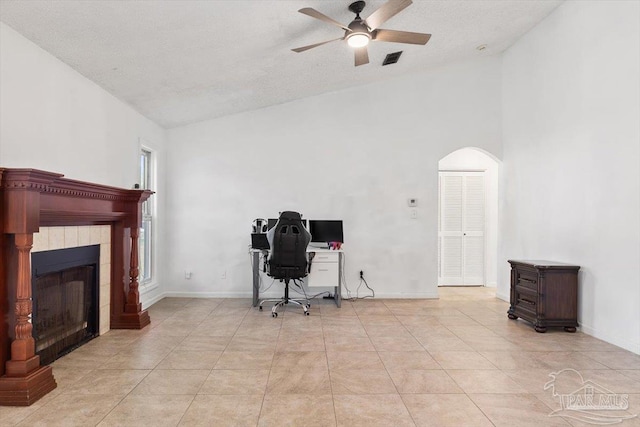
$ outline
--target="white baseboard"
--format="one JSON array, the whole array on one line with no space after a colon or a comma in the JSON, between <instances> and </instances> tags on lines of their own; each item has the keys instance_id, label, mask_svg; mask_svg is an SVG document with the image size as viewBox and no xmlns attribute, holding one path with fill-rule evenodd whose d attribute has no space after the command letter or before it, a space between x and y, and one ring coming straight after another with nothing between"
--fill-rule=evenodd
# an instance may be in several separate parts
<instances>
[{"instance_id":1,"label":"white baseboard","mask_svg":"<svg viewBox=\"0 0 640 427\"><path fill-rule=\"evenodd\" d=\"M147 309L165 297L165 294L161 293L160 293L155 296L147 300L143 300L143 309Z\"/></svg>"},{"instance_id":2,"label":"white baseboard","mask_svg":"<svg viewBox=\"0 0 640 427\"><path fill-rule=\"evenodd\" d=\"M640 342L630 340L612 333L599 331L592 327L584 324L580 322L580 330L584 333L592 336L624 349L640 355Z\"/></svg>"},{"instance_id":3,"label":"white baseboard","mask_svg":"<svg viewBox=\"0 0 640 427\"><path fill-rule=\"evenodd\" d=\"M165 297L188 298L252 298L252 292L166 292L153 299L154 303ZM439 297L438 293L427 292L429 293L388 293L376 294L376 298L393 299L438 299ZM277 292L260 293L260 298L277 298L282 296L282 291ZM343 289L343 298L347 297L346 293ZM308 295L313 295L313 292L308 292ZM356 296L355 295L352 291L352 296Z\"/></svg>"},{"instance_id":4,"label":"white baseboard","mask_svg":"<svg viewBox=\"0 0 640 427\"><path fill-rule=\"evenodd\" d=\"M252 291L242 292L172 292L170 291L163 294L164 297L189 298L252 298Z\"/></svg>"},{"instance_id":5,"label":"white baseboard","mask_svg":"<svg viewBox=\"0 0 640 427\"><path fill-rule=\"evenodd\" d=\"M139 292L140 296L141 296L154 290L158 288L159 284L157 282L154 282L145 284L139 286Z\"/></svg>"},{"instance_id":6,"label":"white baseboard","mask_svg":"<svg viewBox=\"0 0 640 427\"><path fill-rule=\"evenodd\" d=\"M504 301L509 302L510 302L510 295L508 294L503 294L499 292L496 292L496 297Z\"/></svg>"},{"instance_id":7,"label":"white baseboard","mask_svg":"<svg viewBox=\"0 0 640 427\"><path fill-rule=\"evenodd\" d=\"M381 293L377 292L375 298L378 299L438 299L439 297L438 292L410 293ZM359 296L368 295L364 292L361 292ZM343 289L343 296L346 297L346 293ZM355 297L355 292L351 292L352 296Z\"/></svg>"}]
</instances>

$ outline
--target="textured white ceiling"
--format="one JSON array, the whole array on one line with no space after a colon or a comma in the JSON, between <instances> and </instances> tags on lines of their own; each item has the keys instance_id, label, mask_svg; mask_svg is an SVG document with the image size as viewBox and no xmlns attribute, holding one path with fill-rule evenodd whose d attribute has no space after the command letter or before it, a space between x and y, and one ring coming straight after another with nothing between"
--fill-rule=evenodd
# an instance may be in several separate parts
<instances>
[{"instance_id":1,"label":"textured white ceiling","mask_svg":"<svg viewBox=\"0 0 640 427\"><path fill-rule=\"evenodd\" d=\"M343 36L341 29L296 12L303 7L312 7L346 25L355 17L347 8L350 1L307 0L287 1L214 1L170 0L158 1L0 0L0 17L2 21L162 126L168 128L411 73L443 63L499 53L507 48L560 4L560 0L426 1L419 0L385 23L381 28L429 33L433 35L427 46L374 42L369 47L370 64L354 68L353 53L343 41L335 42L301 53L294 53L289 49ZM399 50L405 51L397 64L381 67L385 55ZM370 0L362 14L364 18L383 4L385 0ZM482 52L475 48L482 44L488 45Z\"/></svg>"}]
</instances>

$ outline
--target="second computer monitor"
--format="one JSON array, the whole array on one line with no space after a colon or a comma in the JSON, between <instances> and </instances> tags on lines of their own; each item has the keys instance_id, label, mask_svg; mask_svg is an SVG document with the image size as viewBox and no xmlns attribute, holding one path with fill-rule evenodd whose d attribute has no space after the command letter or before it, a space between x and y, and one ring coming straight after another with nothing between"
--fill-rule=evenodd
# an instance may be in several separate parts
<instances>
[{"instance_id":1,"label":"second computer monitor","mask_svg":"<svg viewBox=\"0 0 640 427\"><path fill-rule=\"evenodd\" d=\"M311 234L311 241L318 243L339 242L344 243L342 220L309 220L309 230Z\"/></svg>"}]
</instances>

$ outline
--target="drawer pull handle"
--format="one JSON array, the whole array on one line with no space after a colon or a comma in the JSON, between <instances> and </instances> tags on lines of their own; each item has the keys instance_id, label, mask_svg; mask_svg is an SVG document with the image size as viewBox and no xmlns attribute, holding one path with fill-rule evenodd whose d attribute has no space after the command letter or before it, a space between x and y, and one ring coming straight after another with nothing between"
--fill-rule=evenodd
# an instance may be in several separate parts
<instances>
[{"instance_id":1,"label":"drawer pull handle","mask_svg":"<svg viewBox=\"0 0 640 427\"><path fill-rule=\"evenodd\" d=\"M521 302L531 305L535 305L535 302L524 299L520 299L517 301Z\"/></svg>"},{"instance_id":2,"label":"drawer pull handle","mask_svg":"<svg viewBox=\"0 0 640 427\"><path fill-rule=\"evenodd\" d=\"M330 271L327 269L318 269L318 271Z\"/></svg>"}]
</instances>

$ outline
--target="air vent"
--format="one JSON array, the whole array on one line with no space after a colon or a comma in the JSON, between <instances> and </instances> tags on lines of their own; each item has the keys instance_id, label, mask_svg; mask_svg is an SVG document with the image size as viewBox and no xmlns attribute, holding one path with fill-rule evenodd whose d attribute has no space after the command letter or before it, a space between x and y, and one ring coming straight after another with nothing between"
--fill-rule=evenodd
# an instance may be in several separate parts
<instances>
[{"instance_id":1,"label":"air vent","mask_svg":"<svg viewBox=\"0 0 640 427\"><path fill-rule=\"evenodd\" d=\"M402 53L402 51L398 51L398 52L391 53L386 56L383 62L383 66L397 63Z\"/></svg>"}]
</instances>

